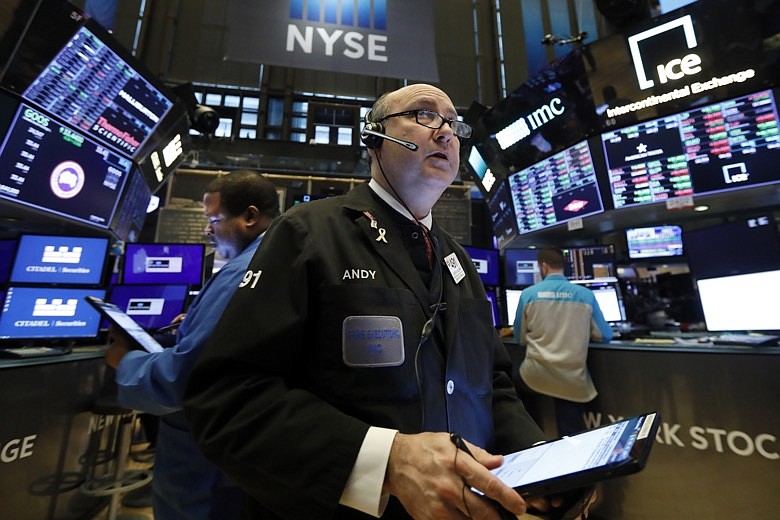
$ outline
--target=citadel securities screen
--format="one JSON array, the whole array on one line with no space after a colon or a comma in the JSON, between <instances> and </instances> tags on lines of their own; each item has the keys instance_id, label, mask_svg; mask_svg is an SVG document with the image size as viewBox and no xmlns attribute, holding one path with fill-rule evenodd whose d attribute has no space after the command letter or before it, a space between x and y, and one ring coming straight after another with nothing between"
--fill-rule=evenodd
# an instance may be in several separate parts
<instances>
[{"instance_id":1,"label":"citadel securities screen","mask_svg":"<svg viewBox=\"0 0 780 520\"><path fill-rule=\"evenodd\" d=\"M780 140L777 110L772 91L767 90L602 134L602 139L609 176L614 208L661 201L675 197L718 192L772 183L780 180L780 171L776 167L780 154Z\"/></svg>"},{"instance_id":2,"label":"citadel securities screen","mask_svg":"<svg viewBox=\"0 0 780 520\"><path fill-rule=\"evenodd\" d=\"M107 253L108 238L25 235L21 237L10 279L11 283L39 283L100 285Z\"/></svg>"},{"instance_id":3,"label":"citadel securities screen","mask_svg":"<svg viewBox=\"0 0 780 520\"><path fill-rule=\"evenodd\" d=\"M105 291L98 289L60 289L48 287L25 288L19 287L9 287L0 317L0 339L65 338L87 338L97 336L101 316L83 298L88 295L104 298Z\"/></svg>"},{"instance_id":4,"label":"citadel securities screen","mask_svg":"<svg viewBox=\"0 0 780 520\"><path fill-rule=\"evenodd\" d=\"M530 167L509 176L509 181L519 234L526 233L578 218L603 212L603 205L596 181L595 170L587 141L583 141Z\"/></svg>"},{"instance_id":5,"label":"citadel securities screen","mask_svg":"<svg viewBox=\"0 0 780 520\"><path fill-rule=\"evenodd\" d=\"M23 98L106 144L128 155L133 155L150 135L173 104L166 97L88 28L83 26L23 94Z\"/></svg>"},{"instance_id":6,"label":"citadel securities screen","mask_svg":"<svg viewBox=\"0 0 780 520\"><path fill-rule=\"evenodd\" d=\"M0 198L6 199L102 228L108 228L124 183L132 167L132 161L116 153L58 122L44 113L22 103L10 130L0 148Z\"/></svg>"}]
</instances>

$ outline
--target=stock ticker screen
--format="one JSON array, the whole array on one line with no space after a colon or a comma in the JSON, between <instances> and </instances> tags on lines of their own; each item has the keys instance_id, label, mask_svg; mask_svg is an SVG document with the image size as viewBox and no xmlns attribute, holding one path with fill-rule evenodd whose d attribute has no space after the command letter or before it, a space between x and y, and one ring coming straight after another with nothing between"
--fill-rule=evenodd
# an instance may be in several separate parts
<instances>
[{"instance_id":1,"label":"stock ticker screen","mask_svg":"<svg viewBox=\"0 0 780 520\"><path fill-rule=\"evenodd\" d=\"M583 141L571 147L510 176L509 181L517 223L518 232L522 234L540 229L578 218L603 212L603 206L596 179L594 164L587 141Z\"/></svg>"},{"instance_id":2,"label":"stock ticker screen","mask_svg":"<svg viewBox=\"0 0 780 520\"><path fill-rule=\"evenodd\" d=\"M44 113L22 103L0 148L0 197L48 212L75 219L96 227L108 228L124 184L133 166L131 160L63 125Z\"/></svg>"},{"instance_id":3,"label":"stock ticker screen","mask_svg":"<svg viewBox=\"0 0 780 520\"><path fill-rule=\"evenodd\" d=\"M775 182L780 178L777 168L773 167L780 158L780 135L778 135L777 110L772 92L767 90L601 134L609 174L611 191L614 207L618 208L661 201L676 197L725 191Z\"/></svg>"},{"instance_id":4,"label":"stock ticker screen","mask_svg":"<svg viewBox=\"0 0 780 520\"><path fill-rule=\"evenodd\" d=\"M82 27L44 70L23 93L22 97L77 128L125 154L134 156L141 146L172 106L172 102L86 27Z\"/></svg>"}]
</instances>

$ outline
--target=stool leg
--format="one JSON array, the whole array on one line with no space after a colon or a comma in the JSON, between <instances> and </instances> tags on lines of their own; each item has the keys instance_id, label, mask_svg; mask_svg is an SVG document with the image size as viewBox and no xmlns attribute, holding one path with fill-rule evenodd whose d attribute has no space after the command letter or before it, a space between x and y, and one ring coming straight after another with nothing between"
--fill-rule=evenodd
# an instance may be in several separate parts
<instances>
[{"instance_id":1,"label":"stool leg","mask_svg":"<svg viewBox=\"0 0 780 520\"><path fill-rule=\"evenodd\" d=\"M121 482L125 475L131 433L130 426L133 424L135 417L134 411L132 414L121 416L119 426L119 443L117 451L116 470L115 474L117 482ZM108 515L108 520L115 520L121 503L121 493L114 493L111 498Z\"/></svg>"}]
</instances>

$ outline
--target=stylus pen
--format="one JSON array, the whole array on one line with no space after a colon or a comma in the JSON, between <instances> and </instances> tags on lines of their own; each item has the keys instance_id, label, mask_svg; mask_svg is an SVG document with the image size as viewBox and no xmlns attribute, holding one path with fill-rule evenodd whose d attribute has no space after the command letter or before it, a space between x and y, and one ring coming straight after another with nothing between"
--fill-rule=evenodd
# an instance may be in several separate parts
<instances>
[{"instance_id":1,"label":"stylus pen","mask_svg":"<svg viewBox=\"0 0 780 520\"><path fill-rule=\"evenodd\" d=\"M470 457L475 458L463 439L461 435L457 432L452 432L450 435L450 439L457 449L461 450L468 454ZM517 516L508 511L497 502L491 499L499 513L502 520L516 520Z\"/></svg>"},{"instance_id":2,"label":"stylus pen","mask_svg":"<svg viewBox=\"0 0 780 520\"><path fill-rule=\"evenodd\" d=\"M450 434L450 439L453 444L459 449L467 453L470 457L475 458L461 436L458 432L454 432Z\"/></svg>"},{"instance_id":3,"label":"stylus pen","mask_svg":"<svg viewBox=\"0 0 780 520\"><path fill-rule=\"evenodd\" d=\"M176 329L180 327L181 323L177 321L177 323L167 325L159 328L155 330L155 333L161 333Z\"/></svg>"}]
</instances>

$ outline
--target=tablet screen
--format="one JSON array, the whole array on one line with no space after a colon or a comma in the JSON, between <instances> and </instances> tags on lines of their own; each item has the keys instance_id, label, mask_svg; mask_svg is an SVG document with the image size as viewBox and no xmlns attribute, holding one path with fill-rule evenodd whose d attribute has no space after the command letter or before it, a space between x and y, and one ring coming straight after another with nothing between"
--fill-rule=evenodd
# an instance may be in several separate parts
<instances>
[{"instance_id":1,"label":"tablet screen","mask_svg":"<svg viewBox=\"0 0 780 520\"><path fill-rule=\"evenodd\" d=\"M120 328L144 349L151 353L164 351L163 347L135 321L117 306L115 304L94 298L87 298L88 301L116 326Z\"/></svg>"},{"instance_id":2,"label":"tablet screen","mask_svg":"<svg viewBox=\"0 0 780 520\"><path fill-rule=\"evenodd\" d=\"M633 459L638 455L635 445L650 435L655 421L656 413L636 417L536 446L505 456L504 464L493 471L504 483L524 494L526 488L533 489L536 484L561 478L568 479L571 486L571 476L580 475L584 480L578 485L585 485L614 475L607 469L627 463L636 463L635 467L625 472L640 470L645 461ZM643 456L647 457L647 450L641 450ZM586 476L588 470L594 470L590 476ZM551 489L558 490L554 485Z\"/></svg>"}]
</instances>

